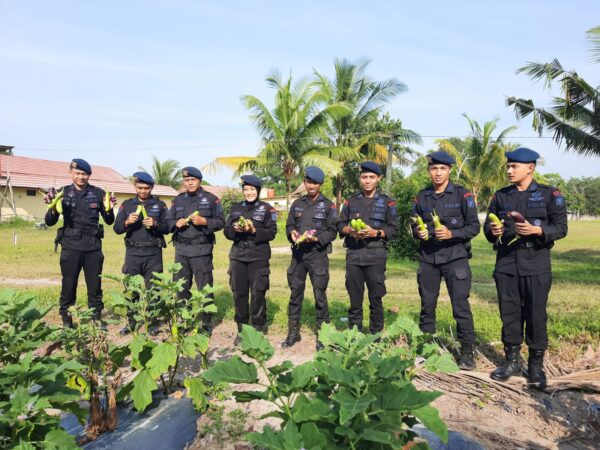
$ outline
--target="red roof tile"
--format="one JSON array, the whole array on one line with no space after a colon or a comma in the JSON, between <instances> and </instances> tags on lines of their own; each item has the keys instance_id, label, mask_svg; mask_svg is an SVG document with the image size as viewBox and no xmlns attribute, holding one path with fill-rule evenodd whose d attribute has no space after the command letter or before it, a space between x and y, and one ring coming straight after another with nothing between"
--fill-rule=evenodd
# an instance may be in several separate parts
<instances>
[{"instance_id":1,"label":"red roof tile","mask_svg":"<svg viewBox=\"0 0 600 450\"><path fill-rule=\"evenodd\" d=\"M5 185L8 170L10 172L11 184L16 187L43 188L64 186L73 183L68 172L69 162L47 160L9 155L0 155L0 185ZM118 193L136 194L134 188L130 181L111 168L93 165L92 170L92 175L90 179L90 184ZM156 195L177 196L176 190L169 186L155 185L152 193Z\"/></svg>"}]
</instances>

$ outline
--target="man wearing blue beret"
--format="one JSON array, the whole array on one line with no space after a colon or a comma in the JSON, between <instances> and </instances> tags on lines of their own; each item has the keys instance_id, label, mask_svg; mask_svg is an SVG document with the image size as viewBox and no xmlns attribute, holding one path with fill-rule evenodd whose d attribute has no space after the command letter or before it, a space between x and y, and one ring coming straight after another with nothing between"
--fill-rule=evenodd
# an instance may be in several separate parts
<instances>
[{"instance_id":1,"label":"man wearing blue beret","mask_svg":"<svg viewBox=\"0 0 600 450\"><path fill-rule=\"evenodd\" d=\"M152 196L152 190L154 186L154 180L150 174L143 172L135 172L132 177L136 196L123 202L120 207L114 225L114 231L118 234L125 234L124 240L126 249L125 256L125 261L122 272L128 275L143 275L146 287L149 288L154 272L163 272L162 250L166 245L164 237L169 231L167 220L167 205L157 197ZM119 332L124 336L135 330L138 325L134 317L134 313L130 310L128 314L128 325ZM139 297L133 296L132 301L137 301ZM156 328L149 331L155 332Z\"/></svg>"},{"instance_id":2,"label":"man wearing blue beret","mask_svg":"<svg viewBox=\"0 0 600 450\"><path fill-rule=\"evenodd\" d=\"M176 276L176 279L185 279L184 290L180 293L181 298L189 299L191 295L190 290L194 277L198 291L206 285L213 286L213 251L215 240L215 232L223 229L225 220L222 206L219 199L213 194L204 190L201 185L202 181L202 174L200 170L191 166L182 168L183 183L186 191L178 195L173 201L167 217L169 229L173 234L173 240L175 247L175 262L183 266ZM204 327L207 331L211 332L211 315L205 314L202 318Z\"/></svg>"},{"instance_id":3,"label":"man wearing blue beret","mask_svg":"<svg viewBox=\"0 0 600 450\"><path fill-rule=\"evenodd\" d=\"M412 227L413 235L419 239L419 252L420 266L417 273L417 279L421 301L420 328L423 332L434 334L436 330L436 309L441 279L445 280L452 306L453 314L457 327L457 337L462 346L458 362L460 369L473 370L475 366L473 348L475 337L473 321L469 300L471 285L471 271L468 261L471 255L470 241L480 232L476 203L472 193L461 186L450 181L450 176L455 160L449 153L438 151L427 155L428 171L432 184L417 194L413 206L413 216L416 220L420 216L426 225L426 230L420 230L416 222ZM433 219L437 214L440 223L436 228Z\"/></svg>"},{"instance_id":4,"label":"man wearing blue beret","mask_svg":"<svg viewBox=\"0 0 600 450\"><path fill-rule=\"evenodd\" d=\"M325 174L320 168L313 166L307 166L304 172L304 184L307 194L293 202L290 208L286 224L286 235L291 244L292 254L291 263L287 271L288 282L291 292L288 310L288 334L281 347L288 348L301 340L300 329L301 313L307 274L309 274L315 299L316 320L317 330L325 323L329 323L330 319L326 292L329 280L329 262L328 255L332 249L331 243L337 237L337 210L335 204L321 193L321 186L325 179ZM317 351L324 347L317 339L316 345Z\"/></svg>"},{"instance_id":5,"label":"man wearing blue beret","mask_svg":"<svg viewBox=\"0 0 600 450\"><path fill-rule=\"evenodd\" d=\"M484 225L485 237L493 244L497 253L494 273L502 323L502 340L507 360L490 375L494 380L504 381L521 372L520 350L523 339L523 325L525 325L525 341L529 348L527 377L530 386L543 391L546 386L546 378L543 368L544 353L548 346L547 327L547 303L552 281L550 251L555 241L567 235L567 219L564 195L556 188L538 183L533 177L539 153L526 148L519 148L511 152L506 152L507 163L506 167L508 179L511 185L497 191L493 196L489 206L489 213L493 213L502 221L501 225L493 223L488 217Z\"/></svg>"},{"instance_id":6,"label":"man wearing blue beret","mask_svg":"<svg viewBox=\"0 0 600 450\"><path fill-rule=\"evenodd\" d=\"M68 170L73 182L57 193L54 188L50 188L43 201L52 205L45 214L45 222L49 227L57 223L61 214L63 215L63 226L58 229L55 245L61 244L60 264L62 279L59 310L64 327L73 327L72 317L69 308L75 305L78 280L80 272L83 268L87 289L88 305L93 311L93 319L100 321L104 305L100 278L104 259L101 240L104 236L104 229L98 218L103 217L106 224L111 225L115 219L113 210L117 199L103 190L88 183L92 170L90 165L84 159L72 159ZM57 202L52 202L58 194L62 196ZM104 208L106 202L109 208Z\"/></svg>"},{"instance_id":7,"label":"man wearing blue beret","mask_svg":"<svg viewBox=\"0 0 600 450\"><path fill-rule=\"evenodd\" d=\"M383 176L382 168L374 161L365 161L360 166L359 180L361 192L351 196L344 202L337 225L340 236L344 238L344 245L346 249L346 287L350 298L349 319L350 327L355 326L362 331L363 313L363 301L365 286L367 286L370 309L369 327L372 334L382 331L384 327L384 313L382 299L386 293L385 276L387 257L387 243L395 238L397 231L397 214L396 201L376 189Z\"/></svg>"}]
</instances>

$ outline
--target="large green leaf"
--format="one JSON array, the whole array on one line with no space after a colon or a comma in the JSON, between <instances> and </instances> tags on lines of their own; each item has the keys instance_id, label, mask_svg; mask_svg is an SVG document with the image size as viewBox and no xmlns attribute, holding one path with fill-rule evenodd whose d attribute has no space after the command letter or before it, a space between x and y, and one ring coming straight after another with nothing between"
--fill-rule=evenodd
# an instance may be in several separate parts
<instances>
[{"instance_id":1,"label":"large green leaf","mask_svg":"<svg viewBox=\"0 0 600 450\"><path fill-rule=\"evenodd\" d=\"M47 433L44 440L41 444L43 448L47 449L58 450L73 450L81 448L76 444L74 435L73 437L63 429L56 429Z\"/></svg>"},{"instance_id":2,"label":"large green leaf","mask_svg":"<svg viewBox=\"0 0 600 450\"><path fill-rule=\"evenodd\" d=\"M202 377L206 380L215 383L227 382L230 383L256 383L258 379L256 367L253 364L244 362L239 356L235 355L230 360L217 362L209 369L202 373Z\"/></svg>"},{"instance_id":3,"label":"large green leaf","mask_svg":"<svg viewBox=\"0 0 600 450\"><path fill-rule=\"evenodd\" d=\"M244 324L241 334L241 349L242 353L260 362L264 362L270 359L274 353L274 349L266 338L264 334L258 331L252 327Z\"/></svg>"},{"instance_id":4,"label":"large green leaf","mask_svg":"<svg viewBox=\"0 0 600 450\"><path fill-rule=\"evenodd\" d=\"M331 422L336 419L336 415L332 409L332 405L325 402L319 399L315 399L309 400L306 395L302 394L295 400L292 410L292 415L294 422L299 423L313 421L324 421Z\"/></svg>"},{"instance_id":5,"label":"large green leaf","mask_svg":"<svg viewBox=\"0 0 600 450\"><path fill-rule=\"evenodd\" d=\"M392 442L393 436L391 433L379 431L372 428L367 428L360 435L362 439L373 442L384 444L389 444Z\"/></svg>"},{"instance_id":6,"label":"large green leaf","mask_svg":"<svg viewBox=\"0 0 600 450\"><path fill-rule=\"evenodd\" d=\"M305 450L328 450L330 447L328 443L327 435L326 435L319 429L315 423L310 422L308 423L303 423L300 428L300 432L302 436Z\"/></svg>"},{"instance_id":7,"label":"large green leaf","mask_svg":"<svg viewBox=\"0 0 600 450\"><path fill-rule=\"evenodd\" d=\"M439 411L435 408L429 405L411 410L411 413L420 420L423 424L425 426L434 433L446 444L448 440L448 430L446 425L439 415Z\"/></svg>"},{"instance_id":8,"label":"large green leaf","mask_svg":"<svg viewBox=\"0 0 600 450\"><path fill-rule=\"evenodd\" d=\"M399 316L391 325L387 327L385 335L393 339L397 339L401 336L406 336L411 339L423 335L423 332L419 328L417 324L411 319L405 316Z\"/></svg>"},{"instance_id":9,"label":"large green leaf","mask_svg":"<svg viewBox=\"0 0 600 450\"><path fill-rule=\"evenodd\" d=\"M182 351L185 356L192 358L196 357L198 353L206 354L209 344L209 340L208 336L201 334L198 334L185 337L182 342Z\"/></svg>"},{"instance_id":10,"label":"large green leaf","mask_svg":"<svg viewBox=\"0 0 600 450\"><path fill-rule=\"evenodd\" d=\"M152 349L158 344L148 339L143 335L136 335L132 341L129 345L131 351L132 363L132 367L139 370L143 369L152 356Z\"/></svg>"},{"instance_id":11,"label":"large green leaf","mask_svg":"<svg viewBox=\"0 0 600 450\"><path fill-rule=\"evenodd\" d=\"M441 392L423 391L419 391L411 384L407 384L401 387L386 382L374 386L372 393L377 396L377 403L376 407L381 409L388 410L411 411L426 405L440 396Z\"/></svg>"},{"instance_id":12,"label":"large green leaf","mask_svg":"<svg viewBox=\"0 0 600 450\"><path fill-rule=\"evenodd\" d=\"M147 370L141 370L133 381L133 388L130 393L130 395L134 403L135 409L140 412L144 411L147 406L152 402L152 392L157 389L157 383Z\"/></svg>"},{"instance_id":13,"label":"large green leaf","mask_svg":"<svg viewBox=\"0 0 600 450\"><path fill-rule=\"evenodd\" d=\"M385 379L390 379L399 378L403 377L405 371L413 365L413 360L404 359L399 356L393 356L383 359L380 363L378 369L378 377Z\"/></svg>"},{"instance_id":14,"label":"large green leaf","mask_svg":"<svg viewBox=\"0 0 600 450\"><path fill-rule=\"evenodd\" d=\"M292 381L291 386L291 390L297 390L302 389L307 386L316 375L316 373L313 362L309 361L301 365L294 367L291 372Z\"/></svg>"},{"instance_id":15,"label":"large green leaf","mask_svg":"<svg viewBox=\"0 0 600 450\"><path fill-rule=\"evenodd\" d=\"M260 447L272 450L293 450L305 448L302 435L298 430L297 425L290 420L282 431L274 431L271 427L267 426L264 427L262 433L253 432L246 435L246 439Z\"/></svg>"},{"instance_id":16,"label":"large green leaf","mask_svg":"<svg viewBox=\"0 0 600 450\"><path fill-rule=\"evenodd\" d=\"M255 400L269 400L269 391L268 389L264 391L237 391L233 392L233 396L234 396L237 402L249 402Z\"/></svg>"},{"instance_id":17,"label":"large green leaf","mask_svg":"<svg viewBox=\"0 0 600 450\"><path fill-rule=\"evenodd\" d=\"M430 356L425 362L425 367L428 371L433 372L440 371L438 372L450 373L457 372L459 369L451 354L447 353L442 353L444 354Z\"/></svg>"},{"instance_id":18,"label":"large green leaf","mask_svg":"<svg viewBox=\"0 0 600 450\"><path fill-rule=\"evenodd\" d=\"M279 364L268 368L268 370L271 374L276 375L283 373L289 370L294 366L292 362L288 360L286 360Z\"/></svg>"},{"instance_id":19,"label":"large green leaf","mask_svg":"<svg viewBox=\"0 0 600 450\"><path fill-rule=\"evenodd\" d=\"M152 356L147 365L150 375L155 378L166 372L169 368L175 365L177 358L177 345L166 342L162 342L152 350Z\"/></svg>"},{"instance_id":20,"label":"large green leaf","mask_svg":"<svg viewBox=\"0 0 600 450\"><path fill-rule=\"evenodd\" d=\"M193 378L186 378L184 381L184 385L187 390L187 396L192 399L193 404L197 410L204 410L208 404L206 393L207 388L202 378L200 377L195 377Z\"/></svg>"},{"instance_id":21,"label":"large green leaf","mask_svg":"<svg viewBox=\"0 0 600 450\"><path fill-rule=\"evenodd\" d=\"M343 425L353 418L353 417L367 409L371 403L378 399L373 394L367 394L361 397L357 398L346 388L342 388L332 397L340 406L340 410L339 414L340 420L340 424Z\"/></svg>"}]
</instances>

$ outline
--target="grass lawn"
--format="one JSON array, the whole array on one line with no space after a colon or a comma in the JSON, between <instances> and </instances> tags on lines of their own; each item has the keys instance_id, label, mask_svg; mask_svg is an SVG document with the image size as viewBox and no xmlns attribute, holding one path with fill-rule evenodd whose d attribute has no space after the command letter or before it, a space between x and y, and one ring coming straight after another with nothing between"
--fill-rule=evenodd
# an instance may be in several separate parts
<instances>
[{"instance_id":1,"label":"grass lawn","mask_svg":"<svg viewBox=\"0 0 600 450\"><path fill-rule=\"evenodd\" d=\"M574 343L598 343L600 339L600 222L570 222L569 236L556 244L553 253L554 279L549 301L549 329L552 346L556 348L563 342ZM3 288L21 289L36 295L45 304L57 304L60 286L48 284L40 285L16 284L28 280L48 280L55 283L60 281L59 254L53 252L55 229L38 231L29 225L18 227L2 225L0 229L0 282ZM499 342L500 338L500 324L494 282L492 276L495 255L487 241L480 234L473 244L473 284L471 300L479 343ZM418 320L420 305L415 275L417 263L412 261L388 261L387 276L387 295L384 302L388 324L398 314L406 314ZM271 287L268 293L268 313L270 326L283 332L287 324L287 305L289 294L286 272L290 257L289 246L281 232L272 244L274 250L271 262ZM348 300L344 280L345 251L339 239L330 258L330 270L331 278L328 291L331 316L338 327L345 326L340 319L347 316ZM234 312L227 276L229 243L219 232L215 252L215 282L223 288L217 296L220 319L232 320ZM105 264L104 273L119 274L125 257L123 240L108 229L104 243ZM438 333L449 336L454 334L454 323L446 290L442 287L438 308ZM309 281L307 283L306 300L303 307L303 324L314 330L314 301ZM105 303L110 304L111 293L120 289L116 282L104 281ZM78 302L85 302L85 284L81 275ZM169 245L164 254L164 262L173 261L173 247ZM368 299L365 303L365 319L368 318ZM13 245L13 236L16 232L18 245Z\"/></svg>"}]
</instances>

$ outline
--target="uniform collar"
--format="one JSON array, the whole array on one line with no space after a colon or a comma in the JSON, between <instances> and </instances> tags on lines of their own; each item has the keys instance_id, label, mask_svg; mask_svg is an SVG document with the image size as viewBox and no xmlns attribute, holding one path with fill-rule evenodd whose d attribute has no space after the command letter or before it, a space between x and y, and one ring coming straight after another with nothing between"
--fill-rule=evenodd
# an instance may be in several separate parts
<instances>
[{"instance_id":1,"label":"uniform collar","mask_svg":"<svg viewBox=\"0 0 600 450\"><path fill-rule=\"evenodd\" d=\"M455 188L455 185L451 182L449 182L446 187L443 193L450 193L454 192ZM434 188L431 184L426 190L425 195L432 195L436 193Z\"/></svg>"},{"instance_id":2,"label":"uniform collar","mask_svg":"<svg viewBox=\"0 0 600 450\"><path fill-rule=\"evenodd\" d=\"M376 190L374 196L370 198L376 199L380 197L380 191L378 190ZM360 198L366 198L368 197L364 197L364 195L362 191L358 194L359 199Z\"/></svg>"},{"instance_id":3,"label":"uniform collar","mask_svg":"<svg viewBox=\"0 0 600 450\"><path fill-rule=\"evenodd\" d=\"M529 186L525 190L520 192L530 192L537 191L539 186L539 185L535 179L532 179L532 180ZM513 194L519 192L515 184L511 185L511 189L508 194Z\"/></svg>"},{"instance_id":4,"label":"uniform collar","mask_svg":"<svg viewBox=\"0 0 600 450\"><path fill-rule=\"evenodd\" d=\"M320 191L314 203L316 203L320 202L324 200L324 196ZM304 198L305 202L310 204L311 203L312 203L310 199L309 200L308 195L305 195Z\"/></svg>"}]
</instances>

